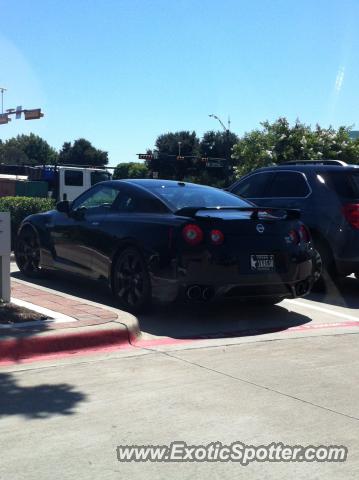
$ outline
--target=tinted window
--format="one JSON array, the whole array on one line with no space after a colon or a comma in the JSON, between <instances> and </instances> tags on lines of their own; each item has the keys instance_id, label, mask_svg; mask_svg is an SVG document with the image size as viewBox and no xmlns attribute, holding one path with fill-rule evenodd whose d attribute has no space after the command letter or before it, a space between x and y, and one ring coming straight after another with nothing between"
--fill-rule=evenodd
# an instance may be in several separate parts
<instances>
[{"instance_id":1,"label":"tinted window","mask_svg":"<svg viewBox=\"0 0 359 480\"><path fill-rule=\"evenodd\" d=\"M83 186L83 172L78 170L66 170L65 173L65 185L68 186Z\"/></svg>"},{"instance_id":2,"label":"tinted window","mask_svg":"<svg viewBox=\"0 0 359 480\"><path fill-rule=\"evenodd\" d=\"M111 208L113 204L119 193L119 191L109 186L104 185L89 190L75 200L72 205L72 209L77 209L83 207L87 209L98 208Z\"/></svg>"},{"instance_id":3,"label":"tinted window","mask_svg":"<svg viewBox=\"0 0 359 480\"><path fill-rule=\"evenodd\" d=\"M236 196L218 189L199 185L190 185L186 184L180 185L159 185L157 182L156 185L148 187L147 188L165 201L172 209L177 210L187 206L194 207L212 207L221 206L244 207L251 205Z\"/></svg>"},{"instance_id":4,"label":"tinted window","mask_svg":"<svg viewBox=\"0 0 359 480\"><path fill-rule=\"evenodd\" d=\"M121 193L119 197L116 202L115 208L117 211L124 212L135 212L140 210L139 205L139 203L134 196L126 193Z\"/></svg>"},{"instance_id":5,"label":"tinted window","mask_svg":"<svg viewBox=\"0 0 359 480\"><path fill-rule=\"evenodd\" d=\"M241 181L233 190L232 192L245 198L263 198L267 195L265 193L268 186L272 179L274 174L271 172L267 172L263 173L257 173L252 175Z\"/></svg>"},{"instance_id":6,"label":"tinted window","mask_svg":"<svg viewBox=\"0 0 359 480\"><path fill-rule=\"evenodd\" d=\"M291 198L306 197L310 192L307 182L304 177L303 174L295 172L277 172L269 188L268 197L280 197Z\"/></svg>"},{"instance_id":7,"label":"tinted window","mask_svg":"<svg viewBox=\"0 0 359 480\"><path fill-rule=\"evenodd\" d=\"M164 213L168 212L168 208L158 199L154 197L147 193L141 192L139 195L139 192L133 192L124 192L120 193L114 205L114 209L120 212L153 213Z\"/></svg>"},{"instance_id":8,"label":"tinted window","mask_svg":"<svg viewBox=\"0 0 359 480\"><path fill-rule=\"evenodd\" d=\"M359 199L359 172L347 173L349 172L321 172L320 175L325 181L328 187L335 191L340 197L351 199Z\"/></svg>"}]
</instances>

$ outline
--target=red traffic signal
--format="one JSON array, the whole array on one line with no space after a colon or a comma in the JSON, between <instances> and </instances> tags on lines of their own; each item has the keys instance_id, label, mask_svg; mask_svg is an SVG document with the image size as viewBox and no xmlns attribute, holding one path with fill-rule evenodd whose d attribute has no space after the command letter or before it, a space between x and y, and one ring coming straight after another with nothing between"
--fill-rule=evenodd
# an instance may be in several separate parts
<instances>
[{"instance_id":1,"label":"red traffic signal","mask_svg":"<svg viewBox=\"0 0 359 480\"><path fill-rule=\"evenodd\" d=\"M0 114L0 125L5 124L6 124L12 120L9 118L8 114L4 113L6 114Z\"/></svg>"},{"instance_id":2,"label":"red traffic signal","mask_svg":"<svg viewBox=\"0 0 359 480\"><path fill-rule=\"evenodd\" d=\"M25 110L24 111L25 120L28 120L39 119L45 115L42 113L40 107L39 109Z\"/></svg>"}]
</instances>

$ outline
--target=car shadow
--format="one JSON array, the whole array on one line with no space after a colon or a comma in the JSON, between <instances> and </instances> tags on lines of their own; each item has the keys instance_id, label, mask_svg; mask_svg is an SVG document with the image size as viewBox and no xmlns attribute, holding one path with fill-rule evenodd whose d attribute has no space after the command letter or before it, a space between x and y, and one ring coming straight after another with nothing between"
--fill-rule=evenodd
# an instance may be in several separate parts
<instances>
[{"instance_id":1,"label":"car shadow","mask_svg":"<svg viewBox=\"0 0 359 480\"><path fill-rule=\"evenodd\" d=\"M337 282L331 282L326 284L326 290L322 292L318 292L314 291L306 298L313 301L352 309L359 309L359 280L352 276L346 277Z\"/></svg>"},{"instance_id":2,"label":"car shadow","mask_svg":"<svg viewBox=\"0 0 359 480\"><path fill-rule=\"evenodd\" d=\"M206 303L190 304L176 302L170 305L156 305L151 312L138 316L141 330L153 335L184 339L224 338L254 336L278 332L309 323L311 319L304 315L289 311L279 304L272 306L250 306L244 302L230 300Z\"/></svg>"},{"instance_id":3,"label":"car shadow","mask_svg":"<svg viewBox=\"0 0 359 480\"><path fill-rule=\"evenodd\" d=\"M0 418L5 416L16 415L21 415L28 419L44 419L54 415L70 415L75 413L74 409L78 403L86 400L86 395L76 390L70 384L43 384L32 386L22 386L18 384L12 374L0 372Z\"/></svg>"},{"instance_id":4,"label":"car shadow","mask_svg":"<svg viewBox=\"0 0 359 480\"><path fill-rule=\"evenodd\" d=\"M169 337L180 339L211 338L221 338L259 335L287 330L289 328L304 325L312 320L308 317L298 313L289 311L281 305L252 307L242 302L230 300L205 303L189 303L177 302L170 304L153 305L150 311L137 317L139 322L141 331L151 335ZM72 276L58 272L45 278L31 279L32 283L68 294L74 295L82 299L96 302L105 306L117 307L116 303L105 284L84 279L79 282ZM12 272L14 278L30 281L19 272Z\"/></svg>"}]
</instances>

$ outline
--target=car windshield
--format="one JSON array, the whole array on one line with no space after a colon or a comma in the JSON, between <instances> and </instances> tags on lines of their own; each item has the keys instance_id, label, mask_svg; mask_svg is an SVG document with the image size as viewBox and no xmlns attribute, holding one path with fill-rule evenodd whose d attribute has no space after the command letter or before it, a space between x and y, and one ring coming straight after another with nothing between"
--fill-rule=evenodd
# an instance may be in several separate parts
<instances>
[{"instance_id":1,"label":"car windshield","mask_svg":"<svg viewBox=\"0 0 359 480\"><path fill-rule=\"evenodd\" d=\"M246 207L251 206L251 204L238 197L231 194L225 191L214 188L198 185L193 185L183 184L181 185L158 185L149 187L148 189L162 199L171 209L176 210L186 207Z\"/></svg>"}]
</instances>

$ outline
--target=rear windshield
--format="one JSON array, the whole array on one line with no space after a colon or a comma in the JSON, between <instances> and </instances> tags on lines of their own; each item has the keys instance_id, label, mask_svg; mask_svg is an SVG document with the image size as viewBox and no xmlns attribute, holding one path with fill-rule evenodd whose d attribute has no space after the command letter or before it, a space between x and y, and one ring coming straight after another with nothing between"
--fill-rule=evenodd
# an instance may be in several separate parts
<instances>
[{"instance_id":1,"label":"rear windshield","mask_svg":"<svg viewBox=\"0 0 359 480\"><path fill-rule=\"evenodd\" d=\"M247 207L252 205L236 196L224 191L218 189L205 186L195 185L158 185L147 187L146 188L162 199L172 210L178 210L184 207L215 207L219 206L226 207Z\"/></svg>"},{"instance_id":2,"label":"rear windshield","mask_svg":"<svg viewBox=\"0 0 359 480\"><path fill-rule=\"evenodd\" d=\"M333 190L341 197L349 199L359 199L359 172L324 172L319 174L325 181L329 188Z\"/></svg>"}]
</instances>

